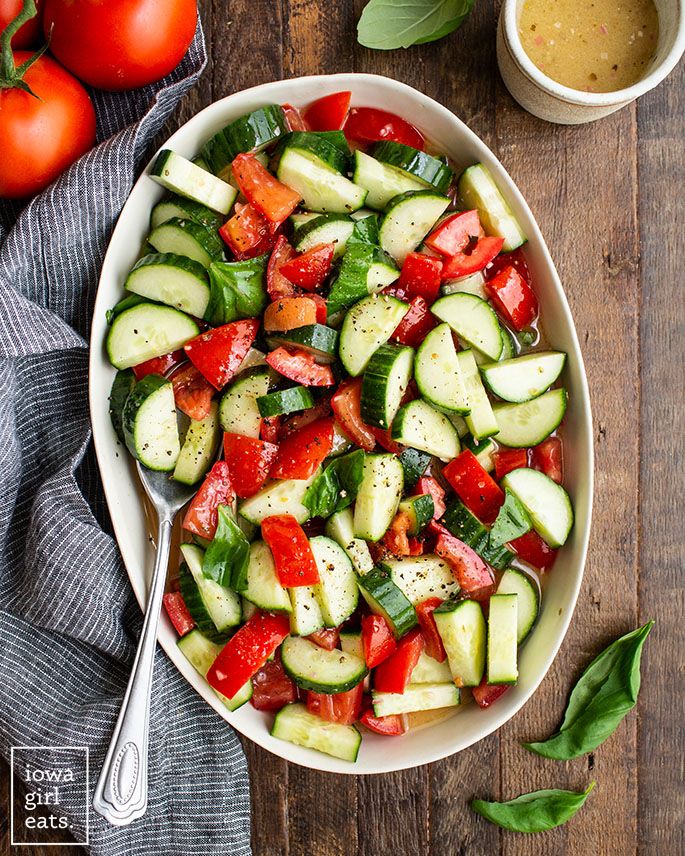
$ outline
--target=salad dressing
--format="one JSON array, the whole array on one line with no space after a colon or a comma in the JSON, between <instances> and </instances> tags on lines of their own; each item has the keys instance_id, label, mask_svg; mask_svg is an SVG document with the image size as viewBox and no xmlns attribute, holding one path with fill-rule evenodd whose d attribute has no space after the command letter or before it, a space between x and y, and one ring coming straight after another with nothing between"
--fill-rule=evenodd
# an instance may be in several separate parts
<instances>
[{"instance_id":1,"label":"salad dressing","mask_svg":"<svg viewBox=\"0 0 685 856\"><path fill-rule=\"evenodd\" d=\"M631 86L644 77L655 55L659 32L658 14L653 0L524 0L519 17L519 34L523 48L535 65L550 78L572 89L590 92L612 92Z\"/></svg>"}]
</instances>

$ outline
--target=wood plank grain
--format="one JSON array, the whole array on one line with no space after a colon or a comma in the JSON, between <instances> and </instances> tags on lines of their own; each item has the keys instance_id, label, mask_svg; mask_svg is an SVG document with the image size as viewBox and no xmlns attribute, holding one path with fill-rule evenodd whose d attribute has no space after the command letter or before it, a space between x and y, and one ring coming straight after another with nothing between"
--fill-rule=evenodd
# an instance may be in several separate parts
<instances>
[{"instance_id":1,"label":"wood plank grain","mask_svg":"<svg viewBox=\"0 0 685 856\"><path fill-rule=\"evenodd\" d=\"M685 647L683 568L685 529L675 504L685 482L685 374L685 302L682 289L682 262L685 249L685 212L681 195L685 180L685 68L682 63L667 82L638 102L639 217L642 247L640 271L641 316L640 325L641 393L640 415L642 442L639 501L640 620L657 619L643 656L643 692L640 698L638 728L639 770L638 828L640 854L685 852L685 796L682 755L685 667L681 653Z\"/></svg>"},{"instance_id":2,"label":"wood plank grain","mask_svg":"<svg viewBox=\"0 0 685 856\"><path fill-rule=\"evenodd\" d=\"M359 778L359 856L423 856L429 852L429 767L423 767L375 776L364 776Z\"/></svg>"}]
</instances>

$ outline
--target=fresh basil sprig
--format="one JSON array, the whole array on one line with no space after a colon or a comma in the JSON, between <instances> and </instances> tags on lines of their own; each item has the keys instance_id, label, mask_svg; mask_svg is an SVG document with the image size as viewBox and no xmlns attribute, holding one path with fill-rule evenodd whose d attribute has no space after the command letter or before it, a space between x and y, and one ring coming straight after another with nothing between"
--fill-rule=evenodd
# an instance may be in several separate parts
<instances>
[{"instance_id":1,"label":"fresh basil sprig","mask_svg":"<svg viewBox=\"0 0 685 856\"><path fill-rule=\"evenodd\" d=\"M524 747L542 756L558 760L569 760L593 751L613 733L626 715L635 705L640 687L640 661L644 643L654 623L651 621L613 642L588 666L571 693L563 722L557 734L542 742L523 743Z\"/></svg>"},{"instance_id":2,"label":"fresh basil sprig","mask_svg":"<svg viewBox=\"0 0 685 856\"><path fill-rule=\"evenodd\" d=\"M246 580L247 569L249 561L250 545L242 531L235 521L230 507L226 505L218 505L216 534L205 553L202 570L204 576L224 586L232 587L237 591L242 591L245 587L241 581Z\"/></svg>"},{"instance_id":3,"label":"fresh basil sprig","mask_svg":"<svg viewBox=\"0 0 685 856\"><path fill-rule=\"evenodd\" d=\"M584 792L578 792L555 789L537 791L525 794L507 802L491 802L475 799L471 802L472 809L491 822L507 830L529 833L544 831L557 827L572 818L583 805L596 783L592 782Z\"/></svg>"},{"instance_id":4,"label":"fresh basil sprig","mask_svg":"<svg viewBox=\"0 0 685 856\"><path fill-rule=\"evenodd\" d=\"M460 26L472 10L474 0L371 0L363 11L358 24L358 40L360 44L373 49L386 50L402 48L437 40L449 34Z\"/></svg>"}]
</instances>

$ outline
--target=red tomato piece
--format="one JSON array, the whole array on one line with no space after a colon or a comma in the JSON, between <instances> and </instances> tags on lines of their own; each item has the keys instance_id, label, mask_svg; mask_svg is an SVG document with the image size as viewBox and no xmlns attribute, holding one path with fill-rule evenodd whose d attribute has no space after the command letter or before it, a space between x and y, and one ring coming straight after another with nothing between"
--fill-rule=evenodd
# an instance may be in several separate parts
<instances>
[{"instance_id":1,"label":"red tomato piece","mask_svg":"<svg viewBox=\"0 0 685 856\"><path fill-rule=\"evenodd\" d=\"M213 688L230 699L234 696L253 675L264 666L268 658L290 633L290 624L287 616L258 612L237 631L226 644L210 668L207 674L207 681Z\"/></svg>"},{"instance_id":2,"label":"red tomato piece","mask_svg":"<svg viewBox=\"0 0 685 856\"><path fill-rule=\"evenodd\" d=\"M374 674L374 689L379 692L386 692L403 693L410 680L411 675L425 646L425 642L420 630L416 628L408 632L399 642L396 651L381 663L377 668Z\"/></svg>"},{"instance_id":3,"label":"red tomato piece","mask_svg":"<svg viewBox=\"0 0 685 856\"><path fill-rule=\"evenodd\" d=\"M521 248L516 249L516 250L502 254L493 260L493 262L485 269L485 278L490 280L507 267L513 266L530 286L532 282L529 269Z\"/></svg>"},{"instance_id":4,"label":"red tomato piece","mask_svg":"<svg viewBox=\"0 0 685 856\"><path fill-rule=\"evenodd\" d=\"M343 129L349 139L365 142L372 142L386 140L398 142L423 151L425 143L423 136L415 127L395 114L374 108L361 107L351 109Z\"/></svg>"},{"instance_id":5,"label":"red tomato piece","mask_svg":"<svg viewBox=\"0 0 685 856\"><path fill-rule=\"evenodd\" d=\"M312 354L296 349L288 350L284 347L280 347L266 355L266 363L281 375L304 386L332 386L335 381L331 367L318 364Z\"/></svg>"},{"instance_id":6,"label":"red tomato piece","mask_svg":"<svg viewBox=\"0 0 685 856\"><path fill-rule=\"evenodd\" d=\"M443 475L469 510L484 523L493 523L504 500L504 492L489 474L481 465L470 450L465 449L443 469Z\"/></svg>"},{"instance_id":7,"label":"red tomato piece","mask_svg":"<svg viewBox=\"0 0 685 856\"><path fill-rule=\"evenodd\" d=\"M288 126L291 131L306 131L311 130L303 118L299 110L290 104L283 104L282 108L284 112Z\"/></svg>"},{"instance_id":8,"label":"red tomato piece","mask_svg":"<svg viewBox=\"0 0 685 856\"><path fill-rule=\"evenodd\" d=\"M506 474L518 468L524 467L528 466L528 449L510 449L501 447L493 455L493 459L495 467L495 473L497 480L501 480Z\"/></svg>"},{"instance_id":9,"label":"red tomato piece","mask_svg":"<svg viewBox=\"0 0 685 856\"><path fill-rule=\"evenodd\" d=\"M292 515L285 514L271 516L264 519L261 525L262 536L272 553L279 582L285 587L295 587L315 584L319 582L318 569L307 538L299 523Z\"/></svg>"},{"instance_id":10,"label":"red tomato piece","mask_svg":"<svg viewBox=\"0 0 685 856\"><path fill-rule=\"evenodd\" d=\"M206 418L210 413L212 399L215 392L214 388L191 362L179 368L171 377L175 402L176 406L191 419L200 421Z\"/></svg>"},{"instance_id":11,"label":"red tomato piece","mask_svg":"<svg viewBox=\"0 0 685 856\"><path fill-rule=\"evenodd\" d=\"M333 650L338 646L340 638L340 633L338 628L330 628L326 629L322 629L313 633L306 637L307 638L319 646L327 650Z\"/></svg>"},{"instance_id":12,"label":"red tomato piece","mask_svg":"<svg viewBox=\"0 0 685 856\"><path fill-rule=\"evenodd\" d=\"M307 296L316 303L316 323L323 324L325 325L327 321L327 304L325 299L321 295L315 294L311 294Z\"/></svg>"},{"instance_id":13,"label":"red tomato piece","mask_svg":"<svg viewBox=\"0 0 685 856\"><path fill-rule=\"evenodd\" d=\"M403 451L404 447L391 439L391 429L381 429L374 426L368 426L375 438L377 443L385 450L394 454L399 454Z\"/></svg>"},{"instance_id":14,"label":"red tomato piece","mask_svg":"<svg viewBox=\"0 0 685 856\"><path fill-rule=\"evenodd\" d=\"M168 354L148 360L133 367L132 369L137 381L149 374L158 374L164 376L173 367L185 359L185 354L181 349Z\"/></svg>"},{"instance_id":15,"label":"red tomato piece","mask_svg":"<svg viewBox=\"0 0 685 856\"><path fill-rule=\"evenodd\" d=\"M266 442L274 444L278 443L281 424L281 416L274 416L272 417L266 417L262 418L260 428L260 439Z\"/></svg>"},{"instance_id":16,"label":"red tomato piece","mask_svg":"<svg viewBox=\"0 0 685 856\"><path fill-rule=\"evenodd\" d=\"M281 266L280 273L294 284L308 291L313 291L322 284L328 275L333 259L335 248L333 243L318 244L304 253Z\"/></svg>"},{"instance_id":17,"label":"red tomato piece","mask_svg":"<svg viewBox=\"0 0 685 856\"><path fill-rule=\"evenodd\" d=\"M365 660L368 668L375 668L397 650L397 643L391 630L385 618L379 615L367 615L362 619L361 628L361 637Z\"/></svg>"},{"instance_id":18,"label":"red tomato piece","mask_svg":"<svg viewBox=\"0 0 685 856\"><path fill-rule=\"evenodd\" d=\"M245 319L227 324L208 331L190 340L184 347L186 355L208 381L217 389L221 389L236 373L256 337L260 322L256 319Z\"/></svg>"},{"instance_id":19,"label":"red tomato piece","mask_svg":"<svg viewBox=\"0 0 685 856\"><path fill-rule=\"evenodd\" d=\"M476 209L450 215L424 240L426 245L443 256L450 257L460 253L467 248L472 239L479 239L485 235Z\"/></svg>"},{"instance_id":20,"label":"red tomato piece","mask_svg":"<svg viewBox=\"0 0 685 856\"><path fill-rule=\"evenodd\" d=\"M171 622L177 633L182 637L195 627L195 623L187 608L183 597L180 592L169 592L164 595L163 599L164 607Z\"/></svg>"},{"instance_id":21,"label":"red tomato piece","mask_svg":"<svg viewBox=\"0 0 685 856\"><path fill-rule=\"evenodd\" d=\"M434 507L434 519L440 519L443 515L446 508L445 499L445 491L435 478L428 476L422 476L418 481L412 493L415 497L417 495L428 494L432 496Z\"/></svg>"},{"instance_id":22,"label":"red tomato piece","mask_svg":"<svg viewBox=\"0 0 685 856\"><path fill-rule=\"evenodd\" d=\"M358 446L367 451L371 451L375 448L376 440L372 429L363 422L361 415L361 378L348 378L340 384L331 401L331 405L338 424L346 436Z\"/></svg>"},{"instance_id":23,"label":"red tomato piece","mask_svg":"<svg viewBox=\"0 0 685 856\"><path fill-rule=\"evenodd\" d=\"M230 479L229 468L225 461L216 462L205 478L200 488L192 500L185 514L182 525L183 529L207 540L213 539L217 529L217 510L219 505L232 505L235 495Z\"/></svg>"},{"instance_id":24,"label":"red tomato piece","mask_svg":"<svg viewBox=\"0 0 685 856\"><path fill-rule=\"evenodd\" d=\"M351 91L341 91L323 97L315 101L304 110L304 120L313 131L329 131L342 129L348 114L351 98Z\"/></svg>"},{"instance_id":25,"label":"red tomato piece","mask_svg":"<svg viewBox=\"0 0 685 856\"><path fill-rule=\"evenodd\" d=\"M484 709L488 707L505 693L510 687L510 685L489 685L487 682L487 676L485 676L478 687L472 688L472 695L478 706Z\"/></svg>"},{"instance_id":26,"label":"red tomato piece","mask_svg":"<svg viewBox=\"0 0 685 856\"><path fill-rule=\"evenodd\" d=\"M272 175L252 153L241 153L232 161L232 174L240 190L251 205L271 223L278 226L284 222L293 212L301 200L299 193L284 184Z\"/></svg>"},{"instance_id":27,"label":"red tomato piece","mask_svg":"<svg viewBox=\"0 0 685 856\"><path fill-rule=\"evenodd\" d=\"M439 294L441 282L442 260L417 252L413 252L408 254L403 265L397 287L404 290L409 298L422 297L428 305L433 303Z\"/></svg>"},{"instance_id":28,"label":"red tomato piece","mask_svg":"<svg viewBox=\"0 0 685 856\"><path fill-rule=\"evenodd\" d=\"M440 598L434 597L426 600L416 605L416 611L418 620L425 642L427 655L439 662L444 662L446 658L446 652L433 615L434 610L443 602Z\"/></svg>"},{"instance_id":29,"label":"red tomato piece","mask_svg":"<svg viewBox=\"0 0 685 856\"><path fill-rule=\"evenodd\" d=\"M356 721L360 716L363 694L363 686L361 683L352 689L345 692L330 694L316 693L308 690L306 705L309 711L327 721L341 724L350 725Z\"/></svg>"},{"instance_id":30,"label":"red tomato piece","mask_svg":"<svg viewBox=\"0 0 685 856\"><path fill-rule=\"evenodd\" d=\"M422 342L425 337L437 324L435 317L433 316L425 299L419 296L412 299L408 310L393 333L391 339L402 344L415 347Z\"/></svg>"},{"instance_id":31,"label":"red tomato piece","mask_svg":"<svg viewBox=\"0 0 685 856\"><path fill-rule=\"evenodd\" d=\"M481 237L477 242L473 243L463 252L458 253L446 260L442 270L442 277L443 281L455 279L475 273L484 269L501 251L505 239L498 237Z\"/></svg>"},{"instance_id":32,"label":"red tomato piece","mask_svg":"<svg viewBox=\"0 0 685 856\"><path fill-rule=\"evenodd\" d=\"M563 481L563 468L562 443L560 437L549 437L540 444L536 446L532 449L531 459L532 466L536 469L542 472L558 484ZM527 466L523 464L520 466Z\"/></svg>"},{"instance_id":33,"label":"red tomato piece","mask_svg":"<svg viewBox=\"0 0 685 856\"><path fill-rule=\"evenodd\" d=\"M270 474L272 478L285 479L308 479L317 469L330 452L333 444L333 418L326 417L304 426L284 440L281 444Z\"/></svg>"},{"instance_id":34,"label":"red tomato piece","mask_svg":"<svg viewBox=\"0 0 685 856\"><path fill-rule=\"evenodd\" d=\"M271 243L272 237L269 224L265 217L251 205L244 205L238 202L235 207L236 213L219 228L219 234L238 260L253 258L267 251L266 247Z\"/></svg>"},{"instance_id":35,"label":"red tomato piece","mask_svg":"<svg viewBox=\"0 0 685 856\"><path fill-rule=\"evenodd\" d=\"M295 414L282 421L279 433L279 441L283 441L304 427L324 417L329 416L331 412L330 399L326 396L312 407L300 413Z\"/></svg>"},{"instance_id":36,"label":"red tomato piece","mask_svg":"<svg viewBox=\"0 0 685 856\"><path fill-rule=\"evenodd\" d=\"M546 543L535 531L532 530L508 543L508 546L515 551L520 559L540 571L547 571L551 569L555 561L558 551L550 547Z\"/></svg>"},{"instance_id":37,"label":"red tomato piece","mask_svg":"<svg viewBox=\"0 0 685 856\"><path fill-rule=\"evenodd\" d=\"M424 551L424 542L420 539L414 536L409 536L408 540L409 548L409 556L418 556L423 555Z\"/></svg>"},{"instance_id":38,"label":"red tomato piece","mask_svg":"<svg viewBox=\"0 0 685 856\"><path fill-rule=\"evenodd\" d=\"M508 322L519 332L532 324L538 313L538 301L531 287L514 266L510 265L502 270L492 278L486 281L485 290L497 309Z\"/></svg>"},{"instance_id":39,"label":"red tomato piece","mask_svg":"<svg viewBox=\"0 0 685 856\"><path fill-rule=\"evenodd\" d=\"M285 671L278 655L272 660L267 660L264 664L252 677L253 694L251 700L252 705L255 709L265 711L278 711L287 704L295 702L297 698L297 688Z\"/></svg>"},{"instance_id":40,"label":"red tomato piece","mask_svg":"<svg viewBox=\"0 0 685 856\"><path fill-rule=\"evenodd\" d=\"M281 274L281 267L296 256L296 252L283 235L279 235L276 241L267 266L267 292L272 301L295 296L295 289L291 282Z\"/></svg>"},{"instance_id":41,"label":"red tomato piece","mask_svg":"<svg viewBox=\"0 0 685 856\"><path fill-rule=\"evenodd\" d=\"M435 521L431 521L429 527L438 535L434 551L449 564L461 589L469 594L472 599L481 601L488 599L495 590L495 581L491 570L475 551Z\"/></svg>"},{"instance_id":42,"label":"red tomato piece","mask_svg":"<svg viewBox=\"0 0 685 856\"><path fill-rule=\"evenodd\" d=\"M394 518L389 528L384 535L383 540L384 545L397 557L410 556L410 548L408 535L408 531L411 527L411 521L408 515L404 512L399 512Z\"/></svg>"},{"instance_id":43,"label":"red tomato piece","mask_svg":"<svg viewBox=\"0 0 685 856\"><path fill-rule=\"evenodd\" d=\"M255 438L242 435L227 433L224 437L224 457L229 469L231 482L238 497L246 499L258 492L265 482L278 452L278 445Z\"/></svg>"},{"instance_id":44,"label":"red tomato piece","mask_svg":"<svg viewBox=\"0 0 685 856\"><path fill-rule=\"evenodd\" d=\"M375 733L387 736L398 736L405 733L408 729L407 717L403 714L393 714L380 717L374 716L372 706L361 714L360 721L366 728Z\"/></svg>"}]
</instances>

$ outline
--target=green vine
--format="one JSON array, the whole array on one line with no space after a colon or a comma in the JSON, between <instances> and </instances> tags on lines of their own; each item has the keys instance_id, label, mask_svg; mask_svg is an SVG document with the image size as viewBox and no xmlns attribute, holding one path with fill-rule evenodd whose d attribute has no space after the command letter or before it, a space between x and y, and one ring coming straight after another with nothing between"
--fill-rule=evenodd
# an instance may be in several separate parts
<instances>
[{"instance_id":1,"label":"green vine","mask_svg":"<svg viewBox=\"0 0 685 856\"><path fill-rule=\"evenodd\" d=\"M11 45L12 38L23 25L37 14L35 0L23 0L22 8L16 18L7 25L0 35L0 89L19 89L33 96L38 98L23 78L26 72L43 54L47 49L48 45L46 44L19 66L16 66Z\"/></svg>"}]
</instances>

